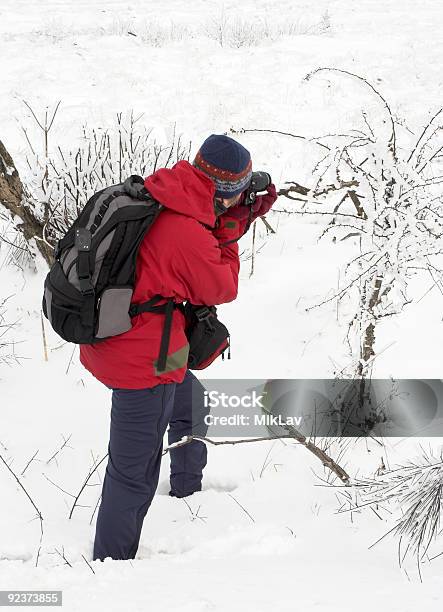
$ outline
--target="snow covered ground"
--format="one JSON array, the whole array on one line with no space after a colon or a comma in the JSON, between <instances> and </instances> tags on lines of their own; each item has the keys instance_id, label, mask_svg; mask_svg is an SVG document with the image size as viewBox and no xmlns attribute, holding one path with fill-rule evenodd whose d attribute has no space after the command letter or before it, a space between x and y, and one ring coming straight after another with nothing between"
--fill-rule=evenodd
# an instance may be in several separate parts
<instances>
[{"instance_id":1,"label":"snow covered ground","mask_svg":"<svg viewBox=\"0 0 443 612\"><path fill-rule=\"evenodd\" d=\"M422 567L423 584L413 566L404 571L397 566L396 542L388 538L373 548L367 549L393 525L370 512L336 514L339 505L334 488L323 487L311 470L324 477L323 467L301 447L286 441L211 448L203 491L184 502L167 496L168 461L165 457L158 493L146 519L136 561L93 563L94 575L82 557L90 560L94 530L93 512L98 498L103 470L96 474L69 521L70 508L94 460L106 454L110 394L82 369L73 345L64 345L47 329L50 361L44 362L39 311L45 266L23 272L4 264L8 247L0 246L0 299L9 295L7 320L20 322L13 334L22 365L0 369L0 451L18 475L38 450L21 479L43 515L44 534L38 568L34 565L41 527L30 504L5 467L0 464L0 589L62 589L66 610L145 610L148 606L170 610L347 610L438 611L442 605L442 556ZM365 89L331 77L305 82L304 75L320 66L333 66L362 74L387 96L394 112L416 134L442 104L443 10L438 0L417 2L320 0L314 4L300 1L155 1L58 1L2 0L0 7L0 137L12 155L23 178L27 177L25 158L30 152L21 127L25 128L33 145L42 148L42 137L24 100L40 115L62 100L49 145L76 146L85 122L90 126L110 126L117 111L143 112L145 124L170 135L174 126L196 145L209 134L242 128L273 129L311 137L355 126L363 108L378 113ZM204 374L212 378L331 377L349 362L343 340L347 325L335 302L306 313L305 308L320 301L337 286L338 274L356 246L349 241L339 246L317 241L319 226L299 217L272 214L267 217L278 233L267 237L261 227L254 274L250 279L250 259L243 258L239 299L219 308L232 333L232 360L216 363ZM383 323L377 336L376 377L440 378L440 349L443 338L441 295L436 287L420 300L432 283L431 278L414 279L415 300L398 319ZM308 143L258 132L237 136L253 153L254 166L269 171L279 187L288 179L309 185L314 152ZM355 446L344 459L351 474L374 475L382 459L391 466L416 453L419 441L386 440L383 448L373 441ZM249 235L241 242L246 256L251 239ZM68 443L54 459L50 459L68 437ZM72 568L55 551L63 551Z\"/></svg>"}]
</instances>

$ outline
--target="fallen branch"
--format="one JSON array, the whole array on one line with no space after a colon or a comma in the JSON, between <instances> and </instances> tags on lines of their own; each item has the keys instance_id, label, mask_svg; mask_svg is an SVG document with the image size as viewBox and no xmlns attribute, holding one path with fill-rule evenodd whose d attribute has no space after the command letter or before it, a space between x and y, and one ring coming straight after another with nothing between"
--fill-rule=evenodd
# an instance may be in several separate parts
<instances>
[{"instance_id":1,"label":"fallen branch","mask_svg":"<svg viewBox=\"0 0 443 612\"><path fill-rule=\"evenodd\" d=\"M324 466L337 475L342 482L348 485L350 484L350 478L346 471L322 450L310 441L302 434L292 426L286 424L282 427L291 433L294 438L321 461Z\"/></svg>"},{"instance_id":2,"label":"fallen branch","mask_svg":"<svg viewBox=\"0 0 443 612\"><path fill-rule=\"evenodd\" d=\"M350 477L343 468L339 465L321 449L307 439L306 437L293 427L289 425L281 425L288 431L287 435L243 439L237 440L225 440L217 441L203 436L191 435L182 437L180 441L170 445L163 450L163 455L173 449L190 443L194 440L198 440L211 445L232 445L262 441L266 441L278 439L286 439L291 438L296 440L317 457L322 463L326 467L334 473L346 485L350 485Z\"/></svg>"}]
</instances>

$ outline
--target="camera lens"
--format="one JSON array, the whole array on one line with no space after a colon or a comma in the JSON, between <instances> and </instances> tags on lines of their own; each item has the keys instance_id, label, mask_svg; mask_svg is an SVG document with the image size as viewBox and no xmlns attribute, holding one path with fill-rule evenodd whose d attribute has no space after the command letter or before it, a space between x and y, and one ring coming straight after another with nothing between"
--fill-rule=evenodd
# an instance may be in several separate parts
<instances>
[{"instance_id":1,"label":"camera lens","mask_svg":"<svg viewBox=\"0 0 443 612\"><path fill-rule=\"evenodd\" d=\"M253 172L251 182L251 188L254 192L258 192L265 191L269 185L271 181L270 175L266 172L262 171Z\"/></svg>"}]
</instances>

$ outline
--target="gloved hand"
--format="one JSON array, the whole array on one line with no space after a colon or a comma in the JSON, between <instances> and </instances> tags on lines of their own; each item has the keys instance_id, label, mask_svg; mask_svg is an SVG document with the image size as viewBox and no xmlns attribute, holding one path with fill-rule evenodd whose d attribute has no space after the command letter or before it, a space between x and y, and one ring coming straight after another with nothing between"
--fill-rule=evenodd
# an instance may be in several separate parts
<instances>
[{"instance_id":1,"label":"gloved hand","mask_svg":"<svg viewBox=\"0 0 443 612\"><path fill-rule=\"evenodd\" d=\"M245 195L243 194L238 204L230 207L227 212L219 216L217 220L217 227L213 230L213 234L221 243L241 237L245 230L248 221L251 208L252 212L251 223L257 218L266 214L270 209L278 197L275 185L271 183L267 189L267 193L262 195L258 195L252 206L244 205Z\"/></svg>"},{"instance_id":2,"label":"gloved hand","mask_svg":"<svg viewBox=\"0 0 443 612\"><path fill-rule=\"evenodd\" d=\"M278 197L275 185L271 182L267 188L267 193L262 195L257 195L255 202L252 205L252 220L255 220L257 217L265 215L270 209ZM244 219L247 220L249 216L249 211L250 207L248 205L244 205L244 194L239 203L234 206L230 207L223 217L229 217L240 220Z\"/></svg>"},{"instance_id":3,"label":"gloved hand","mask_svg":"<svg viewBox=\"0 0 443 612\"><path fill-rule=\"evenodd\" d=\"M256 200L252 206L253 214L253 219L266 214L270 209L277 199L278 197L276 188L274 184L270 183L267 189L267 194L257 196Z\"/></svg>"}]
</instances>

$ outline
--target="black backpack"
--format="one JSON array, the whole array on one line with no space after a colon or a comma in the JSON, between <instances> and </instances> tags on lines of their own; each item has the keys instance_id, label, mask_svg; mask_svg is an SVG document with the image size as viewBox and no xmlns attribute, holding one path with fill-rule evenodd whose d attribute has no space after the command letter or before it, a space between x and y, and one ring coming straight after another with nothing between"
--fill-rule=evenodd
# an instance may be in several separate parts
<instances>
[{"instance_id":1,"label":"black backpack","mask_svg":"<svg viewBox=\"0 0 443 612\"><path fill-rule=\"evenodd\" d=\"M66 341L81 344L93 344L132 329L131 317L144 312L166 313L157 370L165 371L174 303L173 299L156 295L147 302L136 305L131 303L135 280L136 260L141 241L160 213L163 207L144 188L142 177L132 175L124 183L108 187L96 193L86 204L80 215L57 245L55 252L55 260L45 280L43 303L43 311L55 331ZM157 304L166 299L166 303Z\"/></svg>"},{"instance_id":2,"label":"black backpack","mask_svg":"<svg viewBox=\"0 0 443 612\"><path fill-rule=\"evenodd\" d=\"M199 369L208 365L229 346L229 332L217 319L215 307L211 307L207 317L207 307L194 306L187 302L186 307L160 295L156 295L148 301L140 304L131 304L135 281L136 260L141 242L163 208L145 189L142 177L133 175L123 183L105 188L92 196L77 219L57 245L55 252L55 261L46 277L42 305L44 314L54 329L64 340L78 344L94 344L127 331L132 327L131 318L143 312L166 314L157 366L158 371L165 371L174 306L181 308L188 322L186 332L190 345L188 368ZM198 315L190 315L196 310Z\"/></svg>"}]
</instances>

